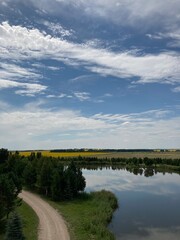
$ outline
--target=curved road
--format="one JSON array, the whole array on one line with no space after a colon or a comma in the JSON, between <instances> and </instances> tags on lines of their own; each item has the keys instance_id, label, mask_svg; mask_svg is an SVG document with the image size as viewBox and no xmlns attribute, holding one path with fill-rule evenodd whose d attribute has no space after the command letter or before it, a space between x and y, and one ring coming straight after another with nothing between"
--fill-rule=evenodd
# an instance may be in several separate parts
<instances>
[{"instance_id":1,"label":"curved road","mask_svg":"<svg viewBox=\"0 0 180 240\"><path fill-rule=\"evenodd\" d=\"M39 227L38 240L70 240L70 239L66 225L63 219L57 210L56 210L52 207L46 202L37 195L34 194L26 191L22 191L19 196L30 206L32 207L32 208L36 213L39 219Z\"/></svg>"}]
</instances>

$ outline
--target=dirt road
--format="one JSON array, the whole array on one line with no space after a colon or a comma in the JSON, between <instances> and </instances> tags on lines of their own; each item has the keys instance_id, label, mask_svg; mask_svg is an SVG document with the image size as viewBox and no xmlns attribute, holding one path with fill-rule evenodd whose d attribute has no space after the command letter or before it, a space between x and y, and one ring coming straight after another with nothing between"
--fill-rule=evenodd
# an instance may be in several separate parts
<instances>
[{"instance_id":1,"label":"dirt road","mask_svg":"<svg viewBox=\"0 0 180 240\"><path fill-rule=\"evenodd\" d=\"M70 238L64 221L60 214L52 207L46 202L37 195L31 193L26 191L22 191L22 192L19 196L29 205L31 206L36 213L39 218L39 229L38 240L70 240Z\"/></svg>"}]
</instances>

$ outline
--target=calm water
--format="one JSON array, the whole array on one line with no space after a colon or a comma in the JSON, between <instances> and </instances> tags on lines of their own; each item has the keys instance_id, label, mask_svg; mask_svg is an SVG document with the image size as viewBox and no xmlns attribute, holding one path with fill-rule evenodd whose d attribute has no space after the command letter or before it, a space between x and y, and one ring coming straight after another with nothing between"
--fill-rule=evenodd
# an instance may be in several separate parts
<instances>
[{"instance_id":1,"label":"calm water","mask_svg":"<svg viewBox=\"0 0 180 240\"><path fill-rule=\"evenodd\" d=\"M143 175L136 175L125 170L114 170L110 169L94 170L89 170L83 169L83 175L85 176L87 184L86 190L89 191L104 189L113 191L118 198L119 204L119 208L115 213L112 221L109 227L111 231L115 234L117 240L180 240L180 175L176 174L167 174L158 173L150 177L146 177Z\"/></svg>"}]
</instances>

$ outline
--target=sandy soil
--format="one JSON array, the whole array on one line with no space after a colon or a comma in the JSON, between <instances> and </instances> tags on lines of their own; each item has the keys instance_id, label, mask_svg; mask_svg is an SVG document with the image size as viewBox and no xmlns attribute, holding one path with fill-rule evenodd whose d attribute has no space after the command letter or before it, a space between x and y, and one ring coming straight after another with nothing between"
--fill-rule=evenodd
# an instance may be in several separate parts
<instances>
[{"instance_id":1,"label":"sandy soil","mask_svg":"<svg viewBox=\"0 0 180 240\"><path fill-rule=\"evenodd\" d=\"M27 204L31 206L36 213L39 218L39 229L38 240L70 240L66 225L61 215L52 207L46 202L37 195L31 193L26 191L21 191L23 192L19 195Z\"/></svg>"}]
</instances>

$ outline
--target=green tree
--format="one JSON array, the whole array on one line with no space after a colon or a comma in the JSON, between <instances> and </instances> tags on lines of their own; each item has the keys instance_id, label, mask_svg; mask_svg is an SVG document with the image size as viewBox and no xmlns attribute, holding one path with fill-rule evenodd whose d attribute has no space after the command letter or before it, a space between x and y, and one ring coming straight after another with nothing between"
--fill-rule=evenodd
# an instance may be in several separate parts
<instances>
[{"instance_id":1,"label":"green tree","mask_svg":"<svg viewBox=\"0 0 180 240\"><path fill-rule=\"evenodd\" d=\"M84 190L86 186L86 182L85 178L82 174L82 172L80 168L77 168L77 191L84 191Z\"/></svg>"},{"instance_id":2,"label":"green tree","mask_svg":"<svg viewBox=\"0 0 180 240\"><path fill-rule=\"evenodd\" d=\"M25 236L24 236L23 232L22 228L23 230L21 219L19 215L18 215L15 211L9 219L7 224L6 235L5 240L25 240Z\"/></svg>"},{"instance_id":3,"label":"green tree","mask_svg":"<svg viewBox=\"0 0 180 240\"><path fill-rule=\"evenodd\" d=\"M64 188L65 184L64 175L64 171L63 166L60 166L54 170L52 175L51 190L52 199L56 201L64 198Z\"/></svg>"},{"instance_id":4,"label":"green tree","mask_svg":"<svg viewBox=\"0 0 180 240\"><path fill-rule=\"evenodd\" d=\"M153 164L153 160L147 157L145 157L144 160L144 164L147 166L152 166Z\"/></svg>"},{"instance_id":5,"label":"green tree","mask_svg":"<svg viewBox=\"0 0 180 240\"><path fill-rule=\"evenodd\" d=\"M17 197L21 189L18 188L15 184L15 177L12 172L7 174L1 174L0 177L0 204L2 205L1 212L3 213L1 217L3 218L6 215L8 219L10 212L14 211L15 208L21 204L21 199L20 201Z\"/></svg>"},{"instance_id":6,"label":"green tree","mask_svg":"<svg viewBox=\"0 0 180 240\"><path fill-rule=\"evenodd\" d=\"M42 153L41 152L37 152L36 155L37 159L40 159L42 157Z\"/></svg>"},{"instance_id":7,"label":"green tree","mask_svg":"<svg viewBox=\"0 0 180 240\"><path fill-rule=\"evenodd\" d=\"M0 151L0 163L4 163L7 159L8 161L9 154L8 150L3 148L1 148Z\"/></svg>"},{"instance_id":8,"label":"green tree","mask_svg":"<svg viewBox=\"0 0 180 240\"><path fill-rule=\"evenodd\" d=\"M45 159L42 166L39 177L39 186L42 192L44 192L47 197L50 193L51 184L53 168L52 167L52 163L51 161L47 159L47 160Z\"/></svg>"},{"instance_id":9,"label":"green tree","mask_svg":"<svg viewBox=\"0 0 180 240\"><path fill-rule=\"evenodd\" d=\"M33 162L28 162L28 163L25 168L23 173L23 177L25 185L30 188L34 188L37 178L36 170L32 163Z\"/></svg>"},{"instance_id":10,"label":"green tree","mask_svg":"<svg viewBox=\"0 0 180 240\"><path fill-rule=\"evenodd\" d=\"M78 168L76 166L73 161L72 161L68 167L65 172L65 197L69 199L73 198L74 197L78 194L79 191L83 191L86 185L85 179L82 174L82 171Z\"/></svg>"},{"instance_id":11,"label":"green tree","mask_svg":"<svg viewBox=\"0 0 180 240\"><path fill-rule=\"evenodd\" d=\"M31 162L32 161L36 158L36 156L35 152L31 152L30 156L28 156L28 158Z\"/></svg>"}]
</instances>

